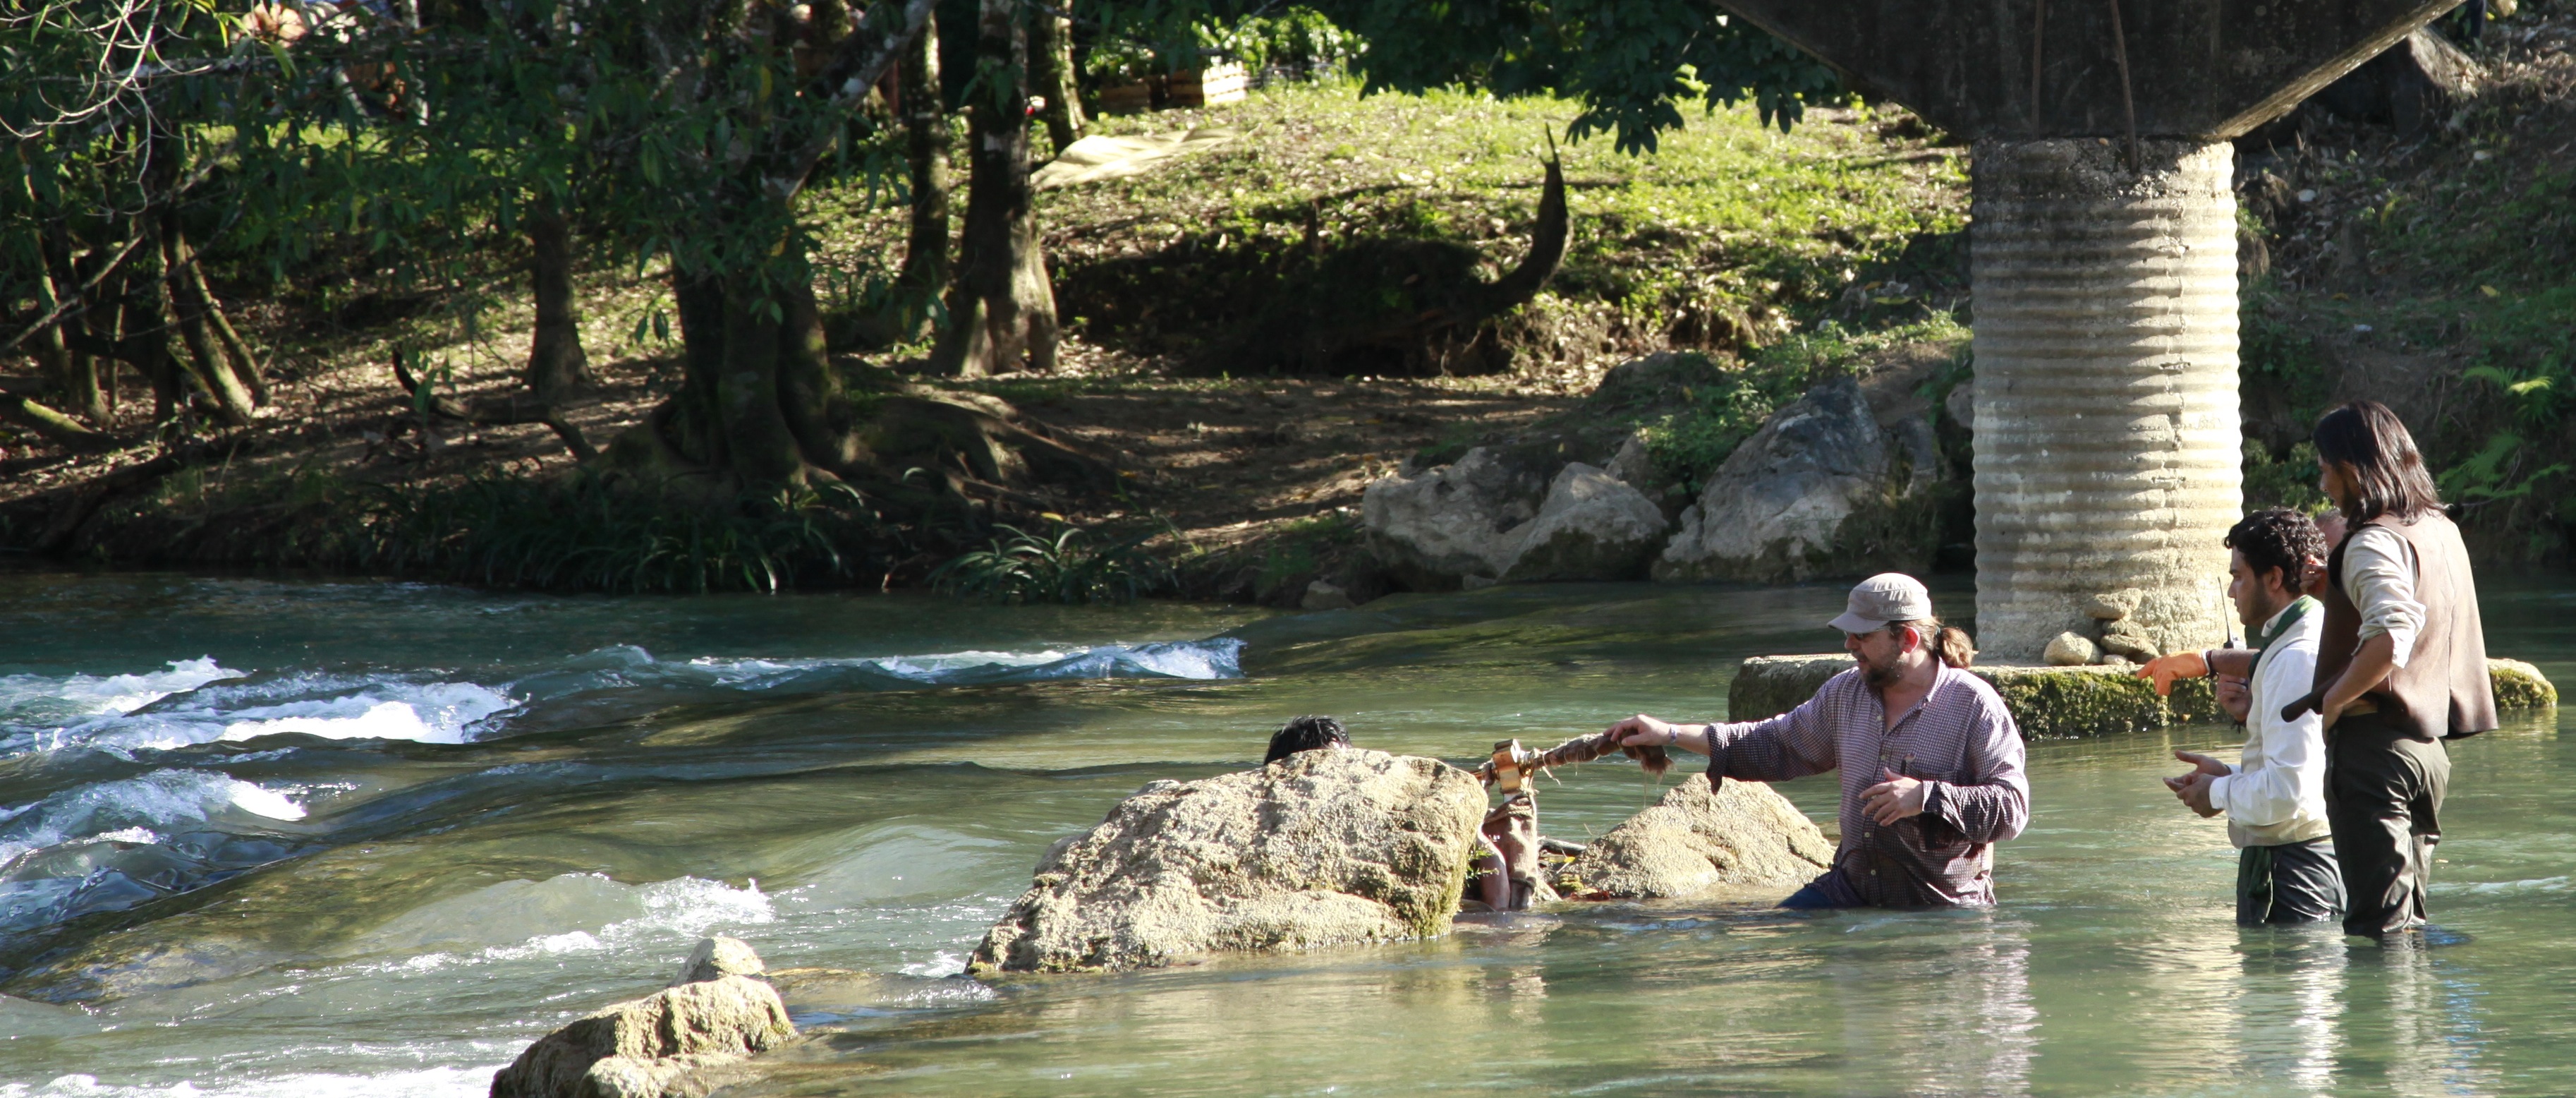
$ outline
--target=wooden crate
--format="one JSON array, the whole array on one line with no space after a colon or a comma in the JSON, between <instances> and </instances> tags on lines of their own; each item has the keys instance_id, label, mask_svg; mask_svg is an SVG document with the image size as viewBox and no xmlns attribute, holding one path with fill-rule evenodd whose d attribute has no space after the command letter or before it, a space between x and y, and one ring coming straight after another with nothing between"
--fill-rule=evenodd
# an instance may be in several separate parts
<instances>
[{"instance_id":1,"label":"wooden crate","mask_svg":"<svg viewBox=\"0 0 2576 1098\"><path fill-rule=\"evenodd\" d=\"M1139 113L1159 109L1192 108L1244 100L1251 82L1249 74L1239 64L1227 64L1203 69L1152 77L1140 82L1100 87L1094 94L1094 110L1100 113Z\"/></svg>"},{"instance_id":2,"label":"wooden crate","mask_svg":"<svg viewBox=\"0 0 2576 1098\"><path fill-rule=\"evenodd\" d=\"M1175 108L1198 107L1240 101L1246 98L1250 77L1241 65L1229 63L1200 70L1172 74L1168 78L1168 105Z\"/></svg>"},{"instance_id":3,"label":"wooden crate","mask_svg":"<svg viewBox=\"0 0 2576 1098\"><path fill-rule=\"evenodd\" d=\"M1095 94L1095 110L1099 113L1142 113L1152 109L1154 96L1152 84L1144 82L1100 87Z\"/></svg>"}]
</instances>

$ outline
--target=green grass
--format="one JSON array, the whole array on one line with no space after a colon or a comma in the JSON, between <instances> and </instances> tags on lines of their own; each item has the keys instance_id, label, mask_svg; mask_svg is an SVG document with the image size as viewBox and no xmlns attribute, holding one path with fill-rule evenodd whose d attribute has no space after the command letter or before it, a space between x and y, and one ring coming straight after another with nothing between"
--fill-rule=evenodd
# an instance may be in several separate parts
<instances>
[{"instance_id":1,"label":"green grass","mask_svg":"<svg viewBox=\"0 0 2576 1098\"><path fill-rule=\"evenodd\" d=\"M1432 238L1474 247L1494 272L1519 261L1535 214L1547 140L1578 112L1573 102L1547 98L1499 99L1466 92L1360 97L1356 82L1333 80L1272 86L1233 106L1099 119L1097 133L1165 132L1212 124L1239 129L1243 138L1130 179L1042 193L1039 212L1068 328L1089 340L1151 354L1186 350L1241 314L1262 273L1305 246L1311 231L1327 246L1364 238ZM1934 148L1867 111L1818 110L1792 135L1762 128L1750 110L1700 114L1648 156L1618 154L1605 139L1560 148L1570 186L1571 241L1564 264L1534 312L1583 315L1622 350L1654 349L1671 340L1729 350L1772 342L1819 315L1850 285L1908 276L1908 265L1956 266L1944 246L1963 230L1966 208L1964 150ZM867 206L857 186L816 197L825 262L860 275L901 261L902 210Z\"/></svg>"}]
</instances>

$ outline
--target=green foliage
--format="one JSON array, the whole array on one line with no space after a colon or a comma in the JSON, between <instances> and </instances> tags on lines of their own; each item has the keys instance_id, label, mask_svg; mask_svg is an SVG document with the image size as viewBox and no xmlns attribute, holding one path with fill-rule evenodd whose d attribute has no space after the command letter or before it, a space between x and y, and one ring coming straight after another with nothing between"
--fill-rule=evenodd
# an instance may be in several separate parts
<instances>
[{"instance_id":1,"label":"green foliage","mask_svg":"<svg viewBox=\"0 0 2576 1098\"><path fill-rule=\"evenodd\" d=\"M1255 585L1256 594L1267 596L1289 582L1316 574L1324 560L1334 549L1356 544L1361 531L1350 516L1336 511L1285 523L1264 544L1262 561Z\"/></svg>"},{"instance_id":2,"label":"green foliage","mask_svg":"<svg viewBox=\"0 0 2576 1098\"><path fill-rule=\"evenodd\" d=\"M1368 50L1361 37L1335 24L1323 13L1301 4L1274 16L1257 14L1234 17L1213 13L1192 18L1185 7L1109 8L1104 16L1107 20L1126 20L1090 47L1083 61L1085 74L1102 81L1125 81L1202 68L1212 60L1233 61L1255 74L1274 68L1309 78L1343 72Z\"/></svg>"},{"instance_id":3,"label":"green foliage","mask_svg":"<svg viewBox=\"0 0 2576 1098\"><path fill-rule=\"evenodd\" d=\"M1680 128L1684 121L1675 103L1697 99L1709 110L1751 101L1764 122L1786 129L1800 119L1807 104L1841 99L1841 83L1829 68L1780 39L1732 17L1713 3L1679 0L1352 0L1328 9L1370 42L1362 63L1370 88L1416 92L1456 84L1507 96L1547 93L1578 99L1583 108L1568 127L1569 138L1609 132L1622 152L1652 152L1662 132Z\"/></svg>"},{"instance_id":4,"label":"green foliage","mask_svg":"<svg viewBox=\"0 0 2576 1098\"><path fill-rule=\"evenodd\" d=\"M1778 408L1821 380L1857 372L1872 358L1904 346L1923 343L1956 345L1954 361L1930 381L1944 393L1965 374L1968 331L1949 313L1938 313L1917 323L1862 330L1831 321L1754 353L1742 367L1720 372L1718 382L1684 389L1688 407L1642 427L1650 456L1663 474L1695 493L1720 464Z\"/></svg>"},{"instance_id":5,"label":"green foliage","mask_svg":"<svg viewBox=\"0 0 2576 1098\"><path fill-rule=\"evenodd\" d=\"M2293 447L2286 458L2275 459L2266 447L2254 440L2247 440L2243 446L2242 477L2244 506L2248 511L2272 507L2288 507L2313 514L2323 511L2329 504L2317 487L2320 472L2314 443L2302 441Z\"/></svg>"},{"instance_id":6,"label":"green foliage","mask_svg":"<svg viewBox=\"0 0 2576 1098\"><path fill-rule=\"evenodd\" d=\"M1362 37L1335 24L1324 13L1303 5L1293 6L1277 16L1251 16L1223 29L1208 23L1200 24L1201 48L1219 52L1256 72L1273 67L1312 77L1343 71L1355 64L1368 50Z\"/></svg>"},{"instance_id":7,"label":"green foliage","mask_svg":"<svg viewBox=\"0 0 2576 1098\"><path fill-rule=\"evenodd\" d=\"M1710 110L1751 102L1764 122L1788 129L1810 104L1846 98L1839 79L1826 65L1704 0L1324 0L1275 19L1243 19L1246 6L1234 0L1105 0L1084 10L1099 20L1113 67L1129 67L1149 56L1171 72L1204 51L1275 59L1283 48L1313 57L1348 48L1344 63L1365 77L1367 90L1415 93L1454 87L1504 96L1556 95L1578 100L1581 108L1566 129L1571 139L1609 132L1621 152L1653 152L1661 134L1684 125L1678 102L1697 100ZM1364 49L1318 32L1328 26L1363 41ZM1239 40L1249 32L1259 45Z\"/></svg>"},{"instance_id":8,"label":"green foliage","mask_svg":"<svg viewBox=\"0 0 2576 1098\"><path fill-rule=\"evenodd\" d=\"M2540 483L2564 473L2571 467L2566 461L2535 468L2534 452L2522 436L2509 430L2496 432L2479 451L2438 475L2437 480L2445 496L2456 502L2517 499L2530 495Z\"/></svg>"},{"instance_id":9,"label":"green foliage","mask_svg":"<svg viewBox=\"0 0 2576 1098\"><path fill-rule=\"evenodd\" d=\"M969 551L939 566L930 575L935 587L955 596L1014 604L1124 602L1171 588L1174 577L1169 565L1142 547L1159 531L1150 531L1094 546L1094 533L1066 523L1050 536L999 523L996 528L1009 536L992 538L985 548Z\"/></svg>"},{"instance_id":10,"label":"green foliage","mask_svg":"<svg viewBox=\"0 0 2576 1098\"><path fill-rule=\"evenodd\" d=\"M482 473L458 485L412 488L368 484L355 500L355 520L332 525L302 548L309 560L486 585L620 593L758 591L847 582L887 538L872 508L857 492L843 485L743 496L728 506L710 507L627 489L582 472L560 483L503 473Z\"/></svg>"},{"instance_id":11,"label":"green foliage","mask_svg":"<svg viewBox=\"0 0 2576 1098\"><path fill-rule=\"evenodd\" d=\"M2316 408L2325 396L2322 355L2310 333L2281 317L2276 289L2267 283L2246 288L2240 300L2240 369L2243 375L2289 394L2292 404L2303 412Z\"/></svg>"},{"instance_id":12,"label":"green foliage","mask_svg":"<svg viewBox=\"0 0 2576 1098\"><path fill-rule=\"evenodd\" d=\"M1689 409L1669 415L1642 429L1644 441L1658 471L1696 493L1710 474L1784 402L1803 390L1803 374L1747 369L1729 372L1721 384L1687 389L1684 396L1693 402Z\"/></svg>"}]
</instances>

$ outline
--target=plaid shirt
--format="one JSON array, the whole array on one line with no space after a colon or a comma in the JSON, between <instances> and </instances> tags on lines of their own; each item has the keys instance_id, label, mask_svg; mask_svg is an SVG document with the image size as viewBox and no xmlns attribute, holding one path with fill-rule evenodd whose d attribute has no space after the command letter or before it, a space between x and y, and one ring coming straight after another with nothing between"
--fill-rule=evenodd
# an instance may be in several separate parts
<instances>
[{"instance_id":1,"label":"plaid shirt","mask_svg":"<svg viewBox=\"0 0 2576 1098\"><path fill-rule=\"evenodd\" d=\"M1856 667L1833 677L1812 698L1788 713L1757 722L1709 725L1710 777L1770 782L1841 769L1840 841L1835 866L1814 883L1840 904L1884 906L1981 906L1993 904L1991 844L2019 835L2029 819L2029 788L2024 772L2025 752L2015 723L1992 688L1972 674L1942 665L1926 698L1888 728L1880 700ZM1861 792L1883 780L1882 767L1928 784L1922 814L1885 827L1867 818L1861 807Z\"/></svg>"}]
</instances>

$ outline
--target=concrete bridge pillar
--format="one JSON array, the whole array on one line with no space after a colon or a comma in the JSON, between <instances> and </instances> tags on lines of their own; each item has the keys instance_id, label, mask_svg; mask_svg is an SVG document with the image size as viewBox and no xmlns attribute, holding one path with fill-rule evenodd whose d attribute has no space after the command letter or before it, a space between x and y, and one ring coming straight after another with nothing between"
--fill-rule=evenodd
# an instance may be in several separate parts
<instances>
[{"instance_id":1,"label":"concrete bridge pillar","mask_svg":"<svg viewBox=\"0 0 2576 1098\"><path fill-rule=\"evenodd\" d=\"M2135 619L2168 651L2216 644L2225 629L2223 533L2241 511L2231 139L2279 115L2458 2L2435 0L1718 0L1732 11L1827 61L1859 89L1900 102L1974 147L1972 233L1979 645L1996 660L2033 662L2058 631L2091 631L2084 609L2094 596L2139 592Z\"/></svg>"},{"instance_id":2,"label":"concrete bridge pillar","mask_svg":"<svg viewBox=\"0 0 2576 1098\"><path fill-rule=\"evenodd\" d=\"M2224 533L2241 512L2236 253L2231 146L2225 142L2144 139L2133 171L2122 143L2087 138L1987 139L1974 145L1972 229L1979 644L2003 658L2032 659L2060 631L2093 632L2085 609L2094 594L2138 589L2144 595L2132 616L2167 650L2215 646L2226 629Z\"/></svg>"}]
</instances>

